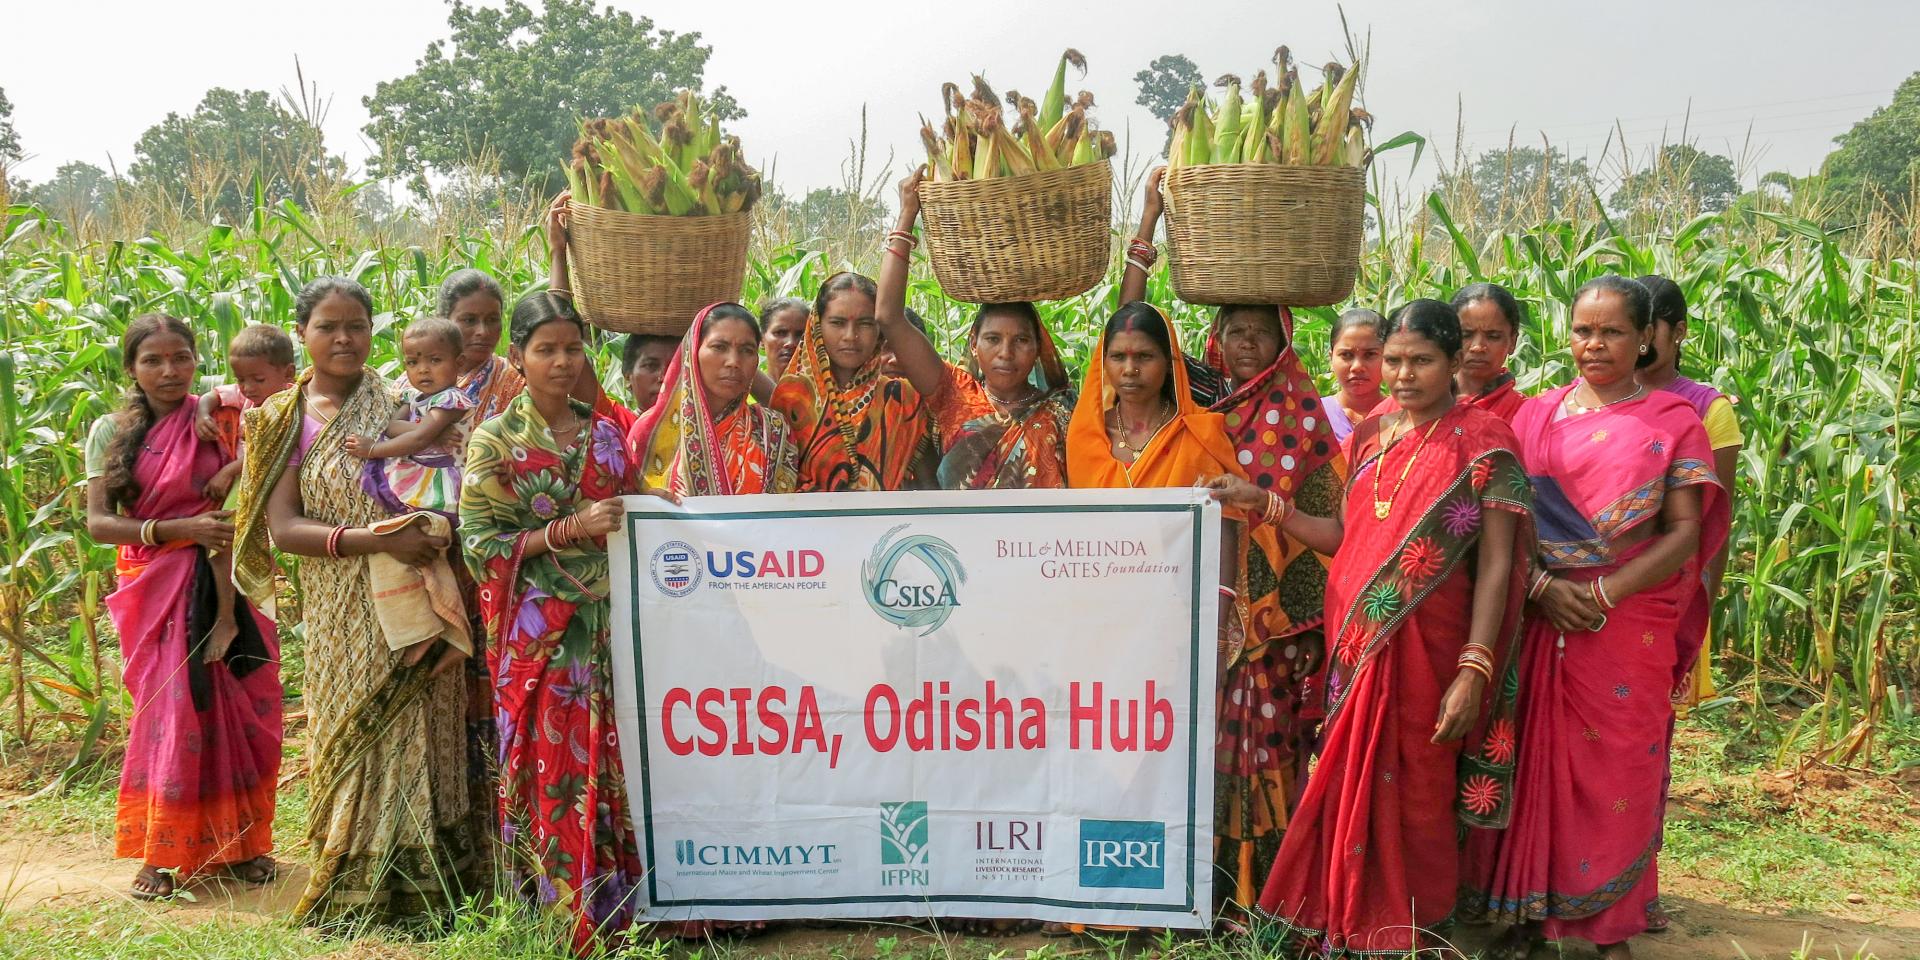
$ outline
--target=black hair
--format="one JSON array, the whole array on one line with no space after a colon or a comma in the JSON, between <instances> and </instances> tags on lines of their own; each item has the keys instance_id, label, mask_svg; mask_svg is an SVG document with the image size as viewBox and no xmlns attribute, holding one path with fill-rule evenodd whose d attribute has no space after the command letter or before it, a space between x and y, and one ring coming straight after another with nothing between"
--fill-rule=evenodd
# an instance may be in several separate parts
<instances>
[{"instance_id":1,"label":"black hair","mask_svg":"<svg viewBox=\"0 0 1920 960\"><path fill-rule=\"evenodd\" d=\"M513 308L510 322L509 339L511 345L524 349L539 328L549 323L559 321L570 322L578 327L584 340L587 334L587 326L568 299L545 291L536 291L523 297Z\"/></svg>"},{"instance_id":2,"label":"black hair","mask_svg":"<svg viewBox=\"0 0 1920 960\"><path fill-rule=\"evenodd\" d=\"M1014 317L1025 321L1029 327L1029 332L1038 340L1042 321L1033 303L1029 301L1006 301L980 304L971 322L969 338L977 336L985 320L990 316L1001 315Z\"/></svg>"},{"instance_id":3,"label":"black hair","mask_svg":"<svg viewBox=\"0 0 1920 960\"><path fill-rule=\"evenodd\" d=\"M849 271L842 271L827 278L821 285L813 306L813 316L824 318L829 302L834 294L849 290L853 290L872 298L877 297L877 287L872 279L864 275Z\"/></svg>"},{"instance_id":4,"label":"black hair","mask_svg":"<svg viewBox=\"0 0 1920 960\"><path fill-rule=\"evenodd\" d=\"M504 295L500 284L491 276L477 269L468 268L457 271L445 278L440 288L437 303L439 315L452 319L455 305L461 300L472 294L482 292L489 294L504 307Z\"/></svg>"},{"instance_id":5,"label":"black hair","mask_svg":"<svg viewBox=\"0 0 1920 960\"><path fill-rule=\"evenodd\" d=\"M1251 313L1272 321L1275 330L1279 337L1281 350L1288 346L1288 338L1280 310L1277 306L1266 304L1226 304L1218 307L1215 314L1213 325L1216 331L1222 328L1234 314Z\"/></svg>"},{"instance_id":6,"label":"black hair","mask_svg":"<svg viewBox=\"0 0 1920 960\"><path fill-rule=\"evenodd\" d=\"M799 297L783 297L766 300L761 305L758 318L762 328L770 324L774 316L789 310L798 310L804 315L811 315L811 304Z\"/></svg>"},{"instance_id":7,"label":"black hair","mask_svg":"<svg viewBox=\"0 0 1920 960\"><path fill-rule=\"evenodd\" d=\"M1385 324L1384 318L1376 311L1370 309L1355 307L1342 312L1335 321L1329 336L1329 344L1336 342L1346 330L1357 327L1370 328L1383 343L1385 338L1382 332Z\"/></svg>"},{"instance_id":8,"label":"black hair","mask_svg":"<svg viewBox=\"0 0 1920 960\"><path fill-rule=\"evenodd\" d=\"M1158 310L1146 302L1137 300L1125 304L1109 318L1103 329L1102 342L1109 342L1117 333L1134 332L1146 334L1162 352L1169 362L1169 370L1162 388L1162 395L1173 398L1175 387L1175 373L1173 366L1177 361L1172 346L1171 333L1164 318Z\"/></svg>"},{"instance_id":9,"label":"black hair","mask_svg":"<svg viewBox=\"0 0 1920 960\"><path fill-rule=\"evenodd\" d=\"M623 342L621 367L623 377L630 377L647 347L660 343L677 344L679 340L670 336L655 334L644 334L634 333L627 336Z\"/></svg>"},{"instance_id":10,"label":"black hair","mask_svg":"<svg viewBox=\"0 0 1920 960\"><path fill-rule=\"evenodd\" d=\"M1476 302L1490 301L1498 308L1516 338L1523 326L1523 313L1520 305L1510 292L1498 284L1487 282L1479 282L1464 287L1453 296L1450 304L1457 312Z\"/></svg>"},{"instance_id":11,"label":"black hair","mask_svg":"<svg viewBox=\"0 0 1920 960\"><path fill-rule=\"evenodd\" d=\"M228 360L243 359L262 359L277 366L290 366L296 364L294 343L282 327L271 324L251 324L235 335L228 345Z\"/></svg>"},{"instance_id":12,"label":"black hair","mask_svg":"<svg viewBox=\"0 0 1920 960\"><path fill-rule=\"evenodd\" d=\"M1621 299L1629 320L1637 331L1646 331L1652 323L1652 296L1648 288L1638 281L1615 274L1605 274L1589 281L1579 288L1574 298L1575 303L1592 293L1610 293L1618 295ZM1655 361L1655 353L1650 349L1636 357L1635 368L1641 369L1651 366Z\"/></svg>"},{"instance_id":13,"label":"black hair","mask_svg":"<svg viewBox=\"0 0 1920 960\"><path fill-rule=\"evenodd\" d=\"M1463 336L1457 310L1452 304L1435 299L1422 298L1411 301L1392 312L1381 331L1383 340L1397 333L1406 332L1418 335L1432 342L1448 357L1456 356L1462 348Z\"/></svg>"},{"instance_id":14,"label":"black hair","mask_svg":"<svg viewBox=\"0 0 1920 960\"><path fill-rule=\"evenodd\" d=\"M461 352L464 344L464 338L458 326L452 320L439 316L434 316L417 319L403 330L402 341L422 339L437 339L457 353Z\"/></svg>"},{"instance_id":15,"label":"black hair","mask_svg":"<svg viewBox=\"0 0 1920 960\"><path fill-rule=\"evenodd\" d=\"M324 276L312 280L302 287L295 300L296 327L304 327L319 304L334 295L345 296L357 302L371 319L374 311L370 295L362 285L348 278L333 276Z\"/></svg>"},{"instance_id":16,"label":"black hair","mask_svg":"<svg viewBox=\"0 0 1920 960\"><path fill-rule=\"evenodd\" d=\"M1674 326L1688 321L1688 307L1684 293L1676 283L1660 275L1646 275L1638 278L1638 282L1649 291L1651 318L1654 322ZM1681 361L1682 347L1676 343L1674 351L1674 365L1677 371Z\"/></svg>"},{"instance_id":17,"label":"black hair","mask_svg":"<svg viewBox=\"0 0 1920 960\"><path fill-rule=\"evenodd\" d=\"M136 380L129 388L117 413L119 428L106 452L106 467L103 478L108 506L115 508L131 505L140 496L141 488L135 474L135 466L148 434L156 419L150 400ZM123 370L130 375L135 371L139 349L144 341L156 335L173 334L182 337L191 349L196 347L196 338L191 328L181 319L165 314L145 314L133 320L122 335L121 348Z\"/></svg>"},{"instance_id":18,"label":"black hair","mask_svg":"<svg viewBox=\"0 0 1920 960\"><path fill-rule=\"evenodd\" d=\"M903 316L914 328L924 335L928 332L927 322L921 314L909 307L903 307Z\"/></svg>"},{"instance_id":19,"label":"black hair","mask_svg":"<svg viewBox=\"0 0 1920 960\"><path fill-rule=\"evenodd\" d=\"M725 320L736 320L746 323L752 331L754 340L758 342L762 335L762 329L759 319L750 311L740 304L728 302L715 305L706 315L696 340L696 345L703 343L717 322Z\"/></svg>"}]
</instances>

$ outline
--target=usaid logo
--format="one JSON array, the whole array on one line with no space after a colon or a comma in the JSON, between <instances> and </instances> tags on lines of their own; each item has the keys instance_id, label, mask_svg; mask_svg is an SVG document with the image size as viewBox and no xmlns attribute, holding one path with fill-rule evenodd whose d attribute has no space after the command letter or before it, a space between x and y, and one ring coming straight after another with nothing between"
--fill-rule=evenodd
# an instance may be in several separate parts
<instances>
[{"instance_id":1,"label":"usaid logo","mask_svg":"<svg viewBox=\"0 0 1920 960\"><path fill-rule=\"evenodd\" d=\"M660 545L653 553L650 564L651 576L657 588L665 595L676 598L687 596L699 586L702 573L696 551L691 545L681 541L669 541Z\"/></svg>"},{"instance_id":2,"label":"usaid logo","mask_svg":"<svg viewBox=\"0 0 1920 960\"><path fill-rule=\"evenodd\" d=\"M1082 819L1079 823L1079 885L1083 887L1114 888L1163 889L1165 884L1164 856L1165 840L1165 824L1161 822Z\"/></svg>"},{"instance_id":3,"label":"usaid logo","mask_svg":"<svg viewBox=\"0 0 1920 960\"><path fill-rule=\"evenodd\" d=\"M877 542L869 559L862 563L865 597L872 611L896 627L918 631L926 637L945 623L959 603L956 588L966 580L966 573L957 556L957 551L945 541L928 535L912 535L893 540L907 525L894 526Z\"/></svg>"}]
</instances>

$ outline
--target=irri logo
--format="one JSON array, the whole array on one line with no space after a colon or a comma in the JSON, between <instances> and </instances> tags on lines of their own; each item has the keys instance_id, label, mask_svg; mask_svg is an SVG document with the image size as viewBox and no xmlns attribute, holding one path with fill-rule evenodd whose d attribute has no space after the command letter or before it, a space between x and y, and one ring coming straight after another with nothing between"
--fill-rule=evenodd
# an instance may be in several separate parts
<instances>
[{"instance_id":1,"label":"irri logo","mask_svg":"<svg viewBox=\"0 0 1920 960\"><path fill-rule=\"evenodd\" d=\"M955 607L960 605L956 589L967 580L956 550L944 540L926 535L910 535L895 541L894 537L909 525L902 524L887 531L862 567L865 596L871 609L896 627L920 631L920 636L930 635L947 621Z\"/></svg>"},{"instance_id":2,"label":"irri logo","mask_svg":"<svg viewBox=\"0 0 1920 960\"><path fill-rule=\"evenodd\" d=\"M1079 885L1083 887L1161 889L1165 886L1164 871L1165 824L1161 822L1082 819L1079 828Z\"/></svg>"}]
</instances>

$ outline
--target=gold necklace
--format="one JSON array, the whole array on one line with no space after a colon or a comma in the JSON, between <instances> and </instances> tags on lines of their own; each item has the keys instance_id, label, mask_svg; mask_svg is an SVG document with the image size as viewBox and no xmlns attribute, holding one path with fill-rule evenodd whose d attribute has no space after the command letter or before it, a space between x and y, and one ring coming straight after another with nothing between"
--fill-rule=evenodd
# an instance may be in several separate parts
<instances>
[{"instance_id":1,"label":"gold necklace","mask_svg":"<svg viewBox=\"0 0 1920 960\"><path fill-rule=\"evenodd\" d=\"M1610 406L1630 401L1639 397L1644 393L1645 388L1642 384L1636 386L1635 390L1625 396L1612 401L1601 402L1595 405L1588 405L1580 403L1577 398L1578 389L1569 392L1567 396L1567 403L1572 414L1579 415L1595 412ZM1581 385L1586 387L1598 400L1598 393L1588 384L1583 380Z\"/></svg>"},{"instance_id":2,"label":"gold necklace","mask_svg":"<svg viewBox=\"0 0 1920 960\"><path fill-rule=\"evenodd\" d=\"M1391 445L1384 445L1375 466L1373 481L1374 513L1377 519L1384 520L1390 515L1394 502L1405 483L1413 465L1429 439L1446 415L1442 414L1434 419L1416 447L1406 464L1391 495L1384 500L1380 498L1380 476L1385 468L1385 458Z\"/></svg>"},{"instance_id":3,"label":"gold necklace","mask_svg":"<svg viewBox=\"0 0 1920 960\"><path fill-rule=\"evenodd\" d=\"M1145 442L1138 447L1133 447L1129 441L1130 434L1121 421L1117 405L1110 413L1116 425L1108 428L1116 447L1119 451L1131 451L1136 459L1171 419L1167 402L1163 398L1161 407L1156 416L1160 421L1149 434Z\"/></svg>"}]
</instances>

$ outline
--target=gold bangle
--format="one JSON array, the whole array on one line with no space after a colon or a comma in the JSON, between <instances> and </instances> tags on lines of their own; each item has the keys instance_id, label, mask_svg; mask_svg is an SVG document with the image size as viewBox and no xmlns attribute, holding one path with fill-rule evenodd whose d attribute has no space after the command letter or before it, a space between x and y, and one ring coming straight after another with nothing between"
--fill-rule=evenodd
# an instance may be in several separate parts
<instances>
[{"instance_id":1,"label":"gold bangle","mask_svg":"<svg viewBox=\"0 0 1920 960\"><path fill-rule=\"evenodd\" d=\"M145 545L152 546L158 545L157 532L158 519L150 519L143 522L140 531L141 542Z\"/></svg>"}]
</instances>

